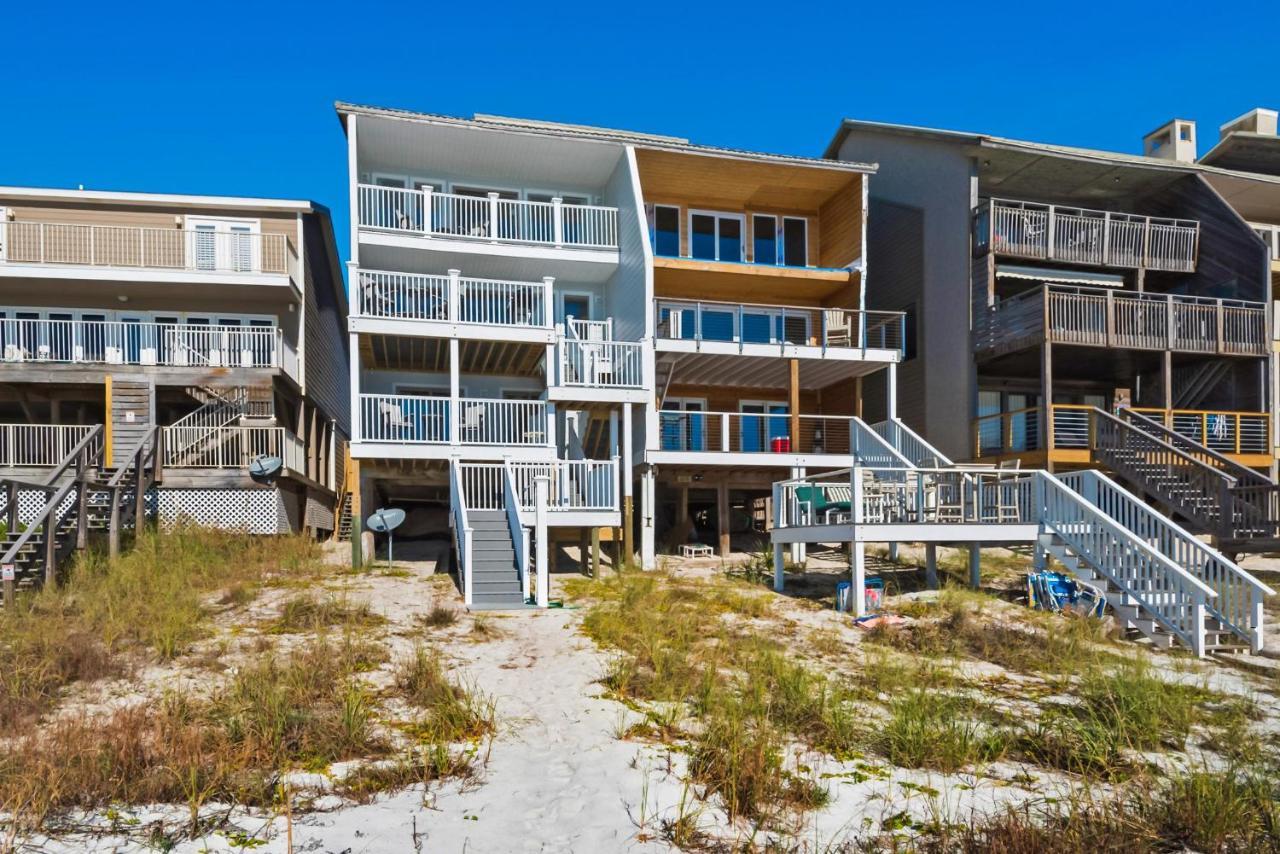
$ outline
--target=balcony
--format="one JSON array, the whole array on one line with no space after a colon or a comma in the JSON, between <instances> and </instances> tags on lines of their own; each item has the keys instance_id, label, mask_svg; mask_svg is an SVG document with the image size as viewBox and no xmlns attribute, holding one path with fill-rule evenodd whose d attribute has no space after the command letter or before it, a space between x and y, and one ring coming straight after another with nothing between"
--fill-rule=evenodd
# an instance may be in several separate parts
<instances>
[{"instance_id":1,"label":"balcony","mask_svg":"<svg viewBox=\"0 0 1280 854\"><path fill-rule=\"evenodd\" d=\"M656 338L659 342L690 342L691 346L669 348L702 350L704 344L723 345L706 348L711 351L761 354L796 355L797 348L816 348L822 351L851 353L868 349L890 350L902 355L905 337L905 314L898 312L860 311L847 309L701 301L661 298L657 301Z\"/></svg>"},{"instance_id":2,"label":"balcony","mask_svg":"<svg viewBox=\"0 0 1280 854\"><path fill-rule=\"evenodd\" d=\"M490 449L497 458L514 450L540 450L536 456L547 456L555 451L554 409L544 401L467 398L452 399L448 397L386 394L359 394L358 443L375 443L399 446L411 456L447 456L450 448L462 446L477 450ZM432 445L446 453L435 454L421 450Z\"/></svg>"},{"instance_id":3,"label":"balcony","mask_svg":"<svg viewBox=\"0 0 1280 854\"><path fill-rule=\"evenodd\" d=\"M504 199L494 192L484 197L435 192L431 188L409 189L361 184L357 187L359 225L364 228L429 237L444 237L458 240L491 243L516 244L561 248L614 250L618 248L617 209L612 207L566 204L554 198L551 202Z\"/></svg>"},{"instance_id":4,"label":"balcony","mask_svg":"<svg viewBox=\"0 0 1280 854\"><path fill-rule=\"evenodd\" d=\"M352 296L352 318L409 321L425 324L462 324L489 328L488 337L498 337L513 330L541 330L549 334L551 329L552 281L550 277L539 283L462 277L456 269L447 275L425 275L360 269L357 275L358 284Z\"/></svg>"},{"instance_id":5,"label":"balcony","mask_svg":"<svg viewBox=\"0 0 1280 854\"><path fill-rule=\"evenodd\" d=\"M260 456L272 456L282 460L286 470L306 473L306 446L299 437L282 427L255 426L187 427L163 427L163 464L165 468L184 469L245 469Z\"/></svg>"},{"instance_id":6,"label":"balcony","mask_svg":"<svg viewBox=\"0 0 1280 854\"><path fill-rule=\"evenodd\" d=\"M1133 410L1161 423L1188 439L1235 458L1270 457L1272 450L1270 418L1269 413L1216 410L1169 410L1135 407ZM976 458L986 458L1046 450L1041 428L1045 418L1042 406L975 418ZM1055 459L1065 462L1088 462L1091 407L1055 403L1052 408L1052 449Z\"/></svg>"},{"instance_id":7,"label":"balcony","mask_svg":"<svg viewBox=\"0 0 1280 854\"><path fill-rule=\"evenodd\" d=\"M96 428L91 425L66 425L8 423L0 425L0 467L53 467L61 463L72 450Z\"/></svg>"},{"instance_id":8,"label":"balcony","mask_svg":"<svg viewBox=\"0 0 1280 854\"><path fill-rule=\"evenodd\" d=\"M297 252L287 235L79 224L14 221L0 223L0 263L225 274L287 274L297 280Z\"/></svg>"},{"instance_id":9,"label":"balcony","mask_svg":"<svg viewBox=\"0 0 1280 854\"><path fill-rule=\"evenodd\" d=\"M557 337L557 363L552 392L555 399L596 400L622 399L643 402L649 398L644 386L643 347L640 342L612 340L612 321L585 321L567 318L561 333ZM630 392L618 398L616 392Z\"/></svg>"},{"instance_id":10,"label":"balcony","mask_svg":"<svg viewBox=\"0 0 1280 854\"><path fill-rule=\"evenodd\" d=\"M1003 256L1094 266L1185 272L1195 271L1198 246L1199 222L992 198L975 212L974 225L975 252L989 251Z\"/></svg>"},{"instance_id":11,"label":"balcony","mask_svg":"<svg viewBox=\"0 0 1280 854\"><path fill-rule=\"evenodd\" d=\"M297 376L297 354L284 339L280 327L225 326L116 321L22 319L0 319L0 356L4 363L151 366L189 368L281 368L290 376Z\"/></svg>"},{"instance_id":12,"label":"balcony","mask_svg":"<svg viewBox=\"0 0 1280 854\"><path fill-rule=\"evenodd\" d=\"M975 320L975 352L992 357L1038 345L1043 342L1086 346L1242 356L1265 356L1269 348L1264 303L1113 290L1104 288L1048 284L1002 301Z\"/></svg>"},{"instance_id":13,"label":"balcony","mask_svg":"<svg viewBox=\"0 0 1280 854\"><path fill-rule=\"evenodd\" d=\"M542 463L518 462L496 463L463 463L459 465L460 483L467 510L506 510L504 479L505 472L511 473L514 496L522 512L533 513L536 508L534 497L534 478L548 477L548 504L546 508L550 513L617 512L619 508L618 461L614 458L609 460L560 459Z\"/></svg>"},{"instance_id":14,"label":"balcony","mask_svg":"<svg viewBox=\"0 0 1280 854\"><path fill-rule=\"evenodd\" d=\"M903 464L882 439L860 419L848 416L802 414L794 417L785 412L764 413L681 411L662 410L658 414L659 441L656 461L788 466L808 463L848 463L853 456L880 464Z\"/></svg>"}]
</instances>

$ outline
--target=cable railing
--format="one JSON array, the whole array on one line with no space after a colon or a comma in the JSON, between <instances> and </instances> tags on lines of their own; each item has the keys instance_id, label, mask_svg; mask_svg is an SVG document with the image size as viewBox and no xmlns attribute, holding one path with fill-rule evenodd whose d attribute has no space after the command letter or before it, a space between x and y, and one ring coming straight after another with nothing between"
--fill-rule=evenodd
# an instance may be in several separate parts
<instances>
[{"instance_id":1,"label":"cable railing","mask_svg":"<svg viewBox=\"0 0 1280 854\"><path fill-rule=\"evenodd\" d=\"M1181 436L1216 452L1230 454L1270 454L1272 450L1270 414L1263 412L1176 409L1170 410L1136 407L1131 410L1156 421Z\"/></svg>"},{"instance_id":2,"label":"cable railing","mask_svg":"<svg viewBox=\"0 0 1280 854\"><path fill-rule=\"evenodd\" d=\"M439 192L430 187L411 189L360 184L357 189L359 224L367 228L470 240L596 249L616 249L618 245L617 209L613 207L564 203L559 197L548 202L502 198L501 194L492 192L482 196Z\"/></svg>"},{"instance_id":3,"label":"cable railing","mask_svg":"<svg viewBox=\"0 0 1280 854\"><path fill-rule=\"evenodd\" d=\"M1198 252L1199 222L1134 214L993 198L983 203L975 213L975 249L1015 257L1090 265L1186 272L1194 272Z\"/></svg>"},{"instance_id":4,"label":"cable railing","mask_svg":"<svg viewBox=\"0 0 1280 854\"><path fill-rule=\"evenodd\" d=\"M664 451L712 452L758 454L831 454L852 456L868 464L903 467L911 464L885 440L858 418L849 416L800 414L793 423L792 415L782 412L768 413L660 410L658 414L659 448Z\"/></svg>"},{"instance_id":5,"label":"cable railing","mask_svg":"<svg viewBox=\"0 0 1280 854\"><path fill-rule=\"evenodd\" d=\"M539 283L462 277L456 270L442 276L370 270L359 270L358 275L357 316L396 319L470 323L498 326L549 328L552 282L550 278Z\"/></svg>"},{"instance_id":6,"label":"cable railing","mask_svg":"<svg viewBox=\"0 0 1280 854\"><path fill-rule=\"evenodd\" d=\"M658 339L721 342L743 345L758 344L785 346L792 345L855 349L865 348L903 350L905 338L905 314L901 312L863 311L835 308L737 303L661 298L657 300L655 324Z\"/></svg>"},{"instance_id":7,"label":"cable railing","mask_svg":"<svg viewBox=\"0 0 1280 854\"><path fill-rule=\"evenodd\" d=\"M296 366L296 355L290 360L281 330L274 326L206 325L94 320L9 319L0 319L0 357L5 362L43 362L186 367L228 367L261 368Z\"/></svg>"},{"instance_id":8,"label":"cable railing","mask_svg":"<svg viewBox=\"0 0 1280 854\"><path fill-rule=\"evenodd\" d=\"M547 404L542 401L466 398L451 399L447 397L386 394L360 394L360 441L404 444L435 444L549 447L552 443L548 430L550 423Z\"/></svg>"},{"instance_id":9,"label":"cable railing","mask_svg":"<svg viewBox=\"0 0 1280 854\"><path fill-rule=\"evenodd\" d=\"M17 221L0 221L0 263L23 263L208 272L296 274L297 252L287 235L197 228L187 229Z\"/></svg>"}]
</instances>

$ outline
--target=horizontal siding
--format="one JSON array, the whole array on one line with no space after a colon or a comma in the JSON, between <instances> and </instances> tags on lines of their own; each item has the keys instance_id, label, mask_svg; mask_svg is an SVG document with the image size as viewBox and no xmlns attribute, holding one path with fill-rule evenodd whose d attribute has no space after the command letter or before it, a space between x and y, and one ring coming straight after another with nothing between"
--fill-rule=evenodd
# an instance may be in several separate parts
<instances>
[{"instance_id":1,"label":"horizontal siding","mask_svg":"<svg viewBox=\"0 0 1280 854\"><path fill-rule=\"evenodd\" d=\"M350 435L350 377L349 370L345 304L340 301L343 293L341 271L335 267L336 259L330 251L327 230L317 213L304 218L305 270L305 309L304 375L307 396L328 417L336 420L340 431L345 435Z\"/></svg>"},{"instance_id":2,"label":"horizontal siding","mask_svg":"<svg viewBox=\"0 0 1280 854\"><path fill-rule=\"evenodd\" d=\"M917 358L899 364L897 407L899 416L913 429L924 434L926 429L927 399L924 377L924 365L928 349L927 330L923 322L922 302L924 282L924 212L917 208L880 199L872 196L868 218L868 253L871 260L866 302L869 310L902 311L915 302ZM887 413L886 382L881 375L867 378L864 385L864 415L869 422L881 421ZM955 323L964 324L964 318L955 318Z\"/></svg>"}]
</instances>

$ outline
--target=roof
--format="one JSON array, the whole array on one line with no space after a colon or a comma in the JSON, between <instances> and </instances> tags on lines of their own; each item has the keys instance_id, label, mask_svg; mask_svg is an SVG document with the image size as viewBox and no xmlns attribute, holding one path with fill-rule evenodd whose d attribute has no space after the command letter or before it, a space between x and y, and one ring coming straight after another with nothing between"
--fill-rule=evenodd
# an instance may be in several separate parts
<instances>
[{"instance_id":1,"label":"roof","mask_svg":"<svg viewBox=\"0 0 1280 854\"><path fill-rule=\"evenodd\" d=\"M605 128L481 114L468 118L348 103L339 101L334 106L340 116L351 114L498 131L533 134L684 152L694 154L751 160L831 170L836 169L849 172L874 173L877 168L875 164L760 152L692 143L685 138Z\"/></svg>"},{"instance_id":2,"label":"roof","mask_svg":"<svg viewBox=\"0 0 1280 854\"><path fill-rule=\"evenodd\" d=\"M1280 176L1280 136L1252 132L1232 131L1223 138L1199 160L1202 165L1219 167L1225 169L1258 173Z\"/></svg>"},{"instance_id":3,"label":"roof","mask_svg":"<svg viewBox=\"0 0 1280 854\"><path fill-rule=\"evenodd\" d=\"M327 215L327 209L314 201L267 198L133 192L55 188L0 186L0 197L42 199L58 201L96 202L126 205L152 206L159 205L250 210L292 211L306 213L324 211Z\"/></svg>"}]
</instances>

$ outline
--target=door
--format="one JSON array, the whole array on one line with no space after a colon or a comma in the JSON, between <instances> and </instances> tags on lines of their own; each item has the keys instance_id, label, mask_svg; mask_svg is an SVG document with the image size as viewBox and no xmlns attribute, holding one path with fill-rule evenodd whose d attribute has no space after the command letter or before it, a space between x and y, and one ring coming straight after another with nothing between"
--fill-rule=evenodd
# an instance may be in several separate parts
<instances>
[{"instance_id":1,"label":"door","mask_svg":"<svg viewBox=\"0 0 1280 854\"><path fill-rule=\"evenodd\" d=\"M664 401L659 417L661 446L662 450L687 451L705 451L706 405L704 400L685 399L675 398Z\"/></svg>"},{"instance_id":2,"label":"door","mask_svg":"<svg viewBox=\"0 0 1280 854\"><path fill-rule=\"evenodd\" d=\"M101 363L106 361L107 349L107 315L103 313L81 313L77 358L82 361L93 363Z\"/></svg>"},{"instance_id":3,"label":"door","mask_svg":"<svg viewBox=\"0 0 1280 854\"><path fill-rule=\"evenodd\" d=\"M117 322L109 327L110 331L107 337L105 352L105 361L111 364L155 365L159 356L159 343L158 327L140 315L123 315L118 315Z\"/></svg>"},{"instance_id":4,"label":"door","mask_svg":"<svg viewBox=\"0 0 1280 854\"><path fill-rule=\"evenodd\" d=\"M258 221L236 220L224 220L200 217L187 217L187 265L190 269L229 272L252 272L260 270L258 254L258 244L260 229Z\"/></svg>"},{"instance_id":5,"label":"door","mask_svg":"<svg viewBox=\"0 0 1280 854\"><path fill-rule=\"evenodd\" d=\"M711 260L726 262L742 262L744 255L744 228L745 216L736 214L702 211L690 211L690 256L696 259Z\"/></svg>"},{"instance_id":6,"label":"door","mask_svg":"<svg viewBox=\"0 0 1280 854\"><path fill-rule=\"evenodd\" d=\"M250 360L246 367L283 367L282 354L276 353L277 341L273 329L273 321L269 319L256 318L249 320L248 325L253 332L247 334Z\"/></svg>"},{"instance_id":7,"label":"door","mask_svg":"<svg viewBox=\"0 0 1280 854\"><path fill-rule=\"evenodd\" d=\"M772 451L776 443L782 449L790 450L789 413L789 404L763 401L744 401L739 404L740 416L740 430L739 449L743 452L752 453Z\"/></svg>"},{"instance_id":8,"label":"door","mask_svg":"<svg viewBox=\"0 0 1280 854\"><path fill-rule=\"evenodd\" d=\"M45 325L45 336L41 344L42 357L59 362L74 362L77 349L77 326L74 322L74 315L70 312L49 312Z\"/></svg>"}]
</instances>

